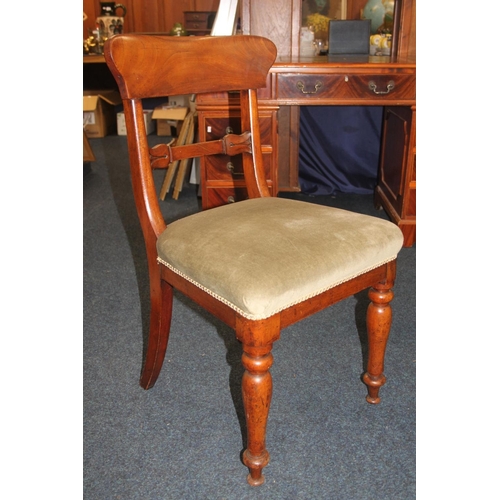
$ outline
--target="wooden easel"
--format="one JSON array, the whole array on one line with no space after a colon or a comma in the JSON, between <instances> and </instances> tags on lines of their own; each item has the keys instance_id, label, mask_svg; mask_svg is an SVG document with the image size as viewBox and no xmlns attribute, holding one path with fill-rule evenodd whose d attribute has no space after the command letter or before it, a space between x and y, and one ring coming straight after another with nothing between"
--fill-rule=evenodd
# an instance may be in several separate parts
<instances>
[{"instance_id":1,"label":"wooden easel","mask_svg":"<svg viewBox=\"0 0 500 500\"><path fill-rule=\"evenodd\" d=\"M169 191L176 173L177 175L174 186L173 199L177 200L183 186L186 174L189 159L185 159L175 161L169 164L164 178L159 197L164 202L166 195ZM170 145L180 146L194 143L196 115L196 111L190 111L184 120L177 139L173 139L169 144Z\"/></svg>"},{"instance_id":2,"label":"wooden easel","mask_svg":"<svg viewBox=\"0 0 500 500\"><path fill-rule=\"evenodd\" d=\"M96 161L96 159L92 149L89 141L84 130L83 133L83 162L91 162Z\"/></svg>"}]
</instances>

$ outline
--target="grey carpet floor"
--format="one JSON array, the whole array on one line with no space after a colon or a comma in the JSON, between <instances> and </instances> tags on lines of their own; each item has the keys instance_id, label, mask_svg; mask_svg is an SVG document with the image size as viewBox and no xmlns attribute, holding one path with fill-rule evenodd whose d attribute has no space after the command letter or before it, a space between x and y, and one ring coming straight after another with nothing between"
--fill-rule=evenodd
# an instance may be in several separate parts
<instances>
[{"instance_id":1,"label":"grey carpet floor","mask_svg":"<svg viewBox=\"0 0 500 500\"><path fill-rule=\"evenodd\" d=\"M231 330L180 294L175 296L171 335L164 367L154 388L145 392L138 384L144 348L144 330L147 325L147 276L142 238L132 199L125 137L110 136L90 141L97 159L83 178L84 280L84 392L84 499L89 500L273 499L408 500L416 496L415 435L416 408L415 323L415 285L416 247L404 248L400 253L393 305L393 326L387 350L385 372L388 381L381 391L382 401L375 407L365 402L366 389L361 380L365 359L366 334L364 320L368 300L363 292L284 330L274 349L273 381L274 389L267 434L267 446L271 455L264 486L252 489L245 481L247 471L240 459L244 444L244 420L240 393L241 349ZM161 207L169 221L201 209L195 186L186 185L177 202L168 195ZM371 196L349 195L312 198L294 195L312 201L387 217L373 208ZM157 173L158 189L163 175Z\"/></svg>"}]
</instances>

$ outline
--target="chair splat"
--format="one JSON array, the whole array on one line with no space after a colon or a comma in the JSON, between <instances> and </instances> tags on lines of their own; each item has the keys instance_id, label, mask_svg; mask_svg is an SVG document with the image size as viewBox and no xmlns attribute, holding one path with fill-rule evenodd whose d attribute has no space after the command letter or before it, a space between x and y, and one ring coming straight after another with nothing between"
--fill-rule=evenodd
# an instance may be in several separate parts
<instances>
[{"instance_id":1,"label":"chair splat","mask_svg":"<svg viewBox=\"0 0 500 500\"><path fill-rule=\"evenodd\" d=\"M215 154L224 154L232 156L243 153L252 153L251 142L251 133L247 131L241 134L226 134L222 139L197 143L188 145L176 146L171 143L167 144L160 144L153 147L149 150L151 165L153 169L167 168L171 162L179 160Z\"/></svg>"}]
</instances>

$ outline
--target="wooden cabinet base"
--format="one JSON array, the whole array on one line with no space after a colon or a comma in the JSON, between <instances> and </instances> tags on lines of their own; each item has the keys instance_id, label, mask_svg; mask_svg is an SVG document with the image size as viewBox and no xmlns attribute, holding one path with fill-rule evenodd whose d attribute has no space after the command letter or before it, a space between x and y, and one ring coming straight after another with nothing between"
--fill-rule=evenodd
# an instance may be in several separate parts
<instances>
[{"instance_id":1,"label":"wooden cabinet base","mask_svg":"<svg viewBox=\"0 0 500 500\"><path fill-rule=\"evenodd\" d=\"M380 186L377 186L375 192L375 206L386 211L390 218L401 229L404 239L403 247L410 247L414 245L416 241L416 219L410 220L406 219L402 219L382 190Z\"/></svg>"},{"instance_id":2,"label":"wooden cabinet base","mask_svg":"<svg viewBox=\"0 0 500 500\"><path fill-rule=\"evenodd\" d=\"M416 106L387 106L384 111L384 116L378 184L375 193L375 204L385 209L392 221L398 225L404 234L404 246L413 246L416 240Z\"/></svg>"}]
</instances>

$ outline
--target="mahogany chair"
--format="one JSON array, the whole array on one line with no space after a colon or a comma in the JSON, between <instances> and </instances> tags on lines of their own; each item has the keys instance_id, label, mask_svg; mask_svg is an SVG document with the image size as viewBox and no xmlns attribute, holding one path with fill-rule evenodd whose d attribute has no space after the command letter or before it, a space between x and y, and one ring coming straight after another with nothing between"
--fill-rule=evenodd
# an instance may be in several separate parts
<instances>
[{"instance_id":1,"label":"mahogany chair","mask_svg":"<svg viewBox=\"0 0 500 500\"><path fill-rule=\"evenodd\" d=\"M379 389L385 383L384 358L392 317L390 304L396 269L396 257L403 244L403 235L396 225L385 220L329 207L270 196L266 182L261 151L256 89L266 86L266 78L276 56L276 48L271 41L258 36L192 37L130 34L113 36L105 44L104 52L107 63L117 82L123 101L134 196L146 246L149 270L151 307L148 346L140 383L147 390L155 384L164 360L171 322L174 287L235 330L236 337L243 345L242 363L245 370L242 380L242 389L247 431L247 448L243 454L243 462L249 468L248 483L255 486L264 483L262 471L270 459L266 446L266 426L272 391L270 368L273 362L272 348L282 329L347 297L368 288L370 302L367 313L368 359L363 379L368 389L367 402L379 403ZM166 225L161 213L152 171L177 160L211 154L241 155L249 199L197 213ZM142 99L172 95L240 90L242 135L229 134L217 140L182 146L168 145L148 146L143 116Z\"/></svg>"}]
</instances>

